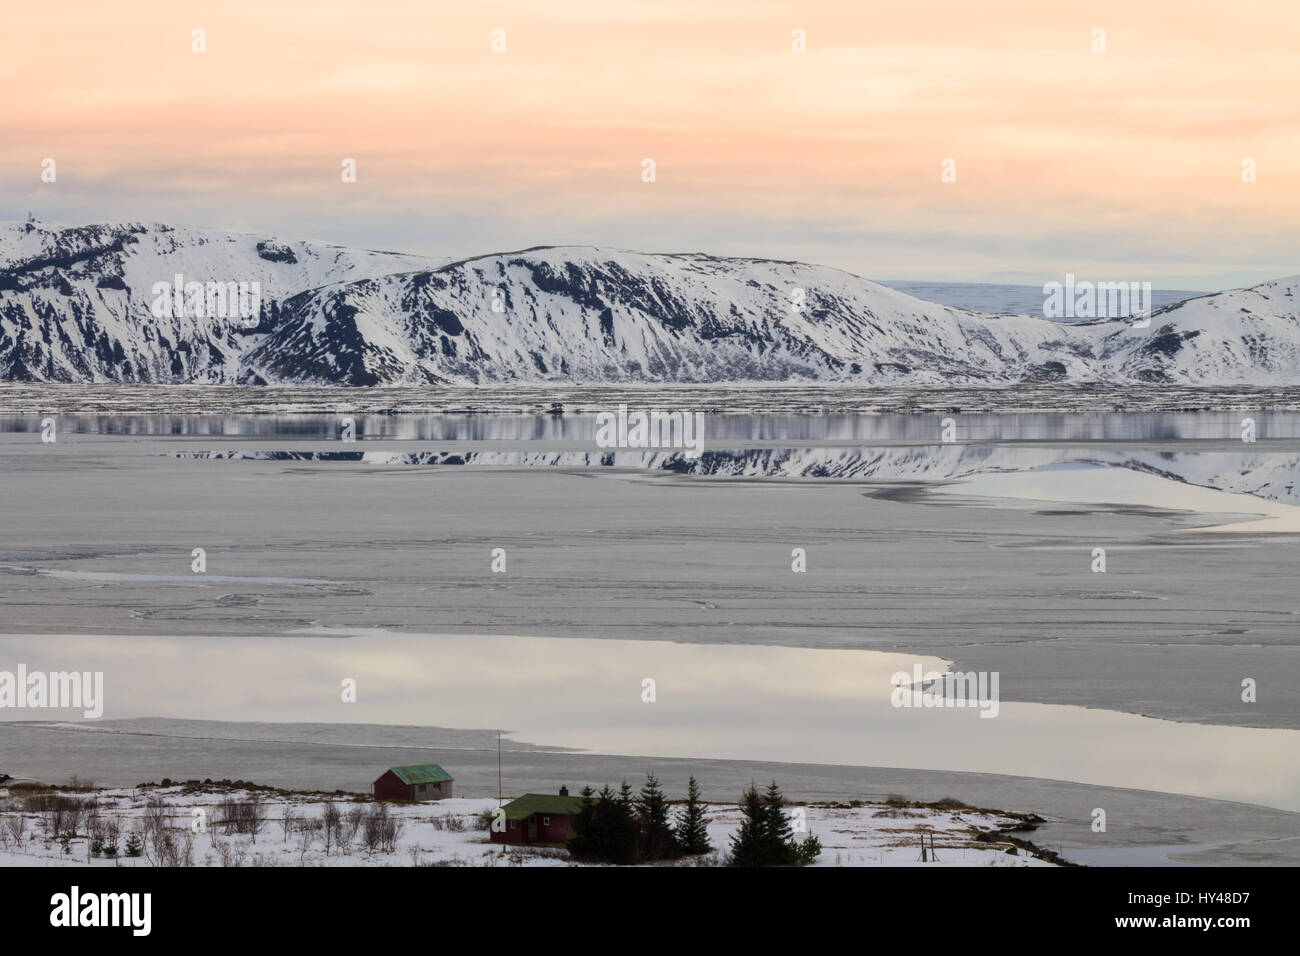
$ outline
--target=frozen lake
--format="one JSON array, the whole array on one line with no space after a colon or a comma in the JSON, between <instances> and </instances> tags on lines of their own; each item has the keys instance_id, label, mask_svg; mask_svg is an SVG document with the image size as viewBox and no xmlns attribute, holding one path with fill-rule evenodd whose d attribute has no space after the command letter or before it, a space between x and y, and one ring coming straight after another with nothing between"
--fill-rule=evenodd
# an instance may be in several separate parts
<instances>
[{"instance_id":1,"label":"frozen lake","mask_svg":"<svg viewBox=\"0 0 1300 956\"><path fill-rule=\"evenodd\" d=\"M257 638L41 636L0 638L0 658L49 671L80 669L105 673L104 720L155 716L226 721L504 728L515 742L606 754L890 767L994 773L1188 794L1300 810L1300 732L1180 723L1082 707L1016 703L992 706L896 707L891 701L895 673L945 672L940 659L871 651L502 636L338 632L321 627L312 633ZM67 718L89 732L102 725L69 711L27 712L25 719ZM356 701L343 701L343 681L355 681Z\"/></svg>"},{"instance_id":2,"label":"frozen lake","mask_svg":"<svg viewBox=\"0 0 1300 956\"><path fill-rule=\"evenodd\" d=\"M349 410L337 392L276 415L223 392L229 407L204 412L202 389L160 415L149 390L120 392L117 412L50 392L45 413L28 391L1 393L0 668L103 670L106 717L507 729L513 742L595 754L976 772L1174 793L1300 810L1300 676L1293 583L1300 502L1300 412L1251 410L1265 395L1241 392L1183 409L1019 413L931 395L932 409L904 411L901 395L870 400L899 407L864 411L846 394L821 392L816 407L759 394L757 412L706 413L704 454L597 447L594 413L610 395L568 397L564 415L528 410L536 397L487 396L499 410L395 413L368 391L369 409ZM945 665L1000 677L997 719L970 709L911 710L890 706L890 674ZM44 721L70 715L13 710L1 717ZM68 750L66 773L84 772L85 749ZM41 443L41 419L57 417L58 441ZM340 417L353 417L358 441L339 442ZM357 702L340 701L342 679L357 680ZM689 410L693 392L669 390L674 403ZM1241 441L1242 418L1253 418L1255 442ZM43 752L42 772L58 772L57 754ZM642 701L644 679L655 679L655 703ZM203 744L191 743L188 759L202 767ZM954 441L942 440L943 418L953 418Z\"/></svg>"}]
</instances>

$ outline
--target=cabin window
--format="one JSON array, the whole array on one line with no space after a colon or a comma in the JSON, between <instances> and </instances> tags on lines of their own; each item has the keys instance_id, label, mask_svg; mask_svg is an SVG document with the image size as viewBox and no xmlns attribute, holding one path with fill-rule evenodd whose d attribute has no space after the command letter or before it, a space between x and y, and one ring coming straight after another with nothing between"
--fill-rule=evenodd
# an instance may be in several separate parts
<instances>
[{"instance_id":1,"label":"cabin window","mask_svg":"<svg viewBox=\"0 0 1300 956\"><path fill-rule=\"evenodd\" d=\"M545 826L549 826L550 824L550 818L548 817L543 817L543 825Z\"/></svg>"},{"instance_id":2,"label":"cabin window","mask_svg":"<svg viewBox=\"0 0 1300 956\"><path fill-rule=\"evenodd\" d=\"M517 829L518 823L517 819L510 822L510 829Z\"/></svg>"}]
</instances>

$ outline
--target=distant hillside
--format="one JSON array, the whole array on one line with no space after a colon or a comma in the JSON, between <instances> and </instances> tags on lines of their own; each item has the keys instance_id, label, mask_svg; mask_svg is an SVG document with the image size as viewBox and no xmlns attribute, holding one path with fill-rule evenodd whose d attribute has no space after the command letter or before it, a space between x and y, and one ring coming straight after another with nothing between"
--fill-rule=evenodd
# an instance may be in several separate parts
<instances>
[{"instance_id":1,"label":"distant hillside","mask_svg":"<svg viewBox=\"0 0 1300 956\"><path fill-rule=\"evenodd\" d=\"M411 256L164 225L124 224L60 228L38 223L0 223L0 379L28 381L281 384L365 386L374 384L838 382L868 385L1000 385L1024 382L1291 384L1300 379L1300 326L1294 302L1299 276L1158 308L1145 329L1121 319L1069 325L1025 315L993 315L929 302L839 270L776 260L718 258L702 254L658 255L585 247L548 247L447 263ZM157 315L155 286L179 275L187 282L259 283L258 314L240 319L191 313Z\"/></svg>"}]
</instances>

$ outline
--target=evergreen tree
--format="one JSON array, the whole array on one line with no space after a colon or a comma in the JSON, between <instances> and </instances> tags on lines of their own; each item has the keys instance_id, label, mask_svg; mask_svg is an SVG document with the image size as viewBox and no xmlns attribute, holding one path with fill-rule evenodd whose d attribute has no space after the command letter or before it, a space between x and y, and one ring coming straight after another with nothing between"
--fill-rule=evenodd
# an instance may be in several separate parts
<instances>
[{"instance_id":1,"label":"evergreen tree","mask_svg":"<svg viewBox=\"0 0 1300 956\"><path fill-rule=\"evenodd\" d=\"M128 857L137 857L141 856L143 849L143 844L138 834L133 830L129 834L126 840L125 847L125 852Z\"/></svg>"},{"instance_id":2,"label":"evergreen tree","mask_svg":"<svg viewBox=\"0 0 1300 956\"><path fill-rule=\"evenodd\" d=\"M596 807L593 789L588 784L581 792L582 801L579 812L575 817L573 823L574 835L567 841L567 850L577 858L597 858L601 857L600 836L596 815Z\"/></svg>"},{"instance_id":3,"label":"evergreen tree","mask_svg":"<svg viewBox=\"0 0 1300 956\"><path fill-rule=\"evenodd\" d=\"M678 819L675 831L676 841L681 853L692 855L705 854L711 852L713 848L709 841L707 829L707 820L703 806L700 800L700 788L692 775L688 782L688 791L686 804Z\"/></svg>"},{"instance_id":4,"label":"evergreen tree","mask_svg":"<svg viewBox=\"0 0 1300 956\"><path fill-rule=\"evenodd\" d=\"M599 793L595 814L596 824L595 829L596 841L591 850L592 858L602 861L609 861L618 842L618 803L614 792L609 784L605 784Z\"/></svg>"},{"instance_id":5,"label":"evergreen tree","mask_svg":"<svg viewBox=\"0 0 1300 956\"><path fill-rule=\"evenodd\" d=\"M606 846L606 859L612 863L625 865L637 862L637 832L633 791L629 784L624 779L618 795L612 802L610 817L612 822L611 831L612 840Z\"/></svg>"},{"instance_id":6,"label":"evergreen tree","mask_svg":"<svg viewBox=\"0 0 1300 956\"><path fill-rule=\"evenodd\" d=\"M678 853L675 835L671 826L667 801L653 773L647 773L647 779L636 800L636 808L639 836L638 855L641 860L657 860L675 857Z\"/></svg>"},{"instance_id":7,"label":"evergreen tree","mask_svg":"<svg viewBox=\"0 0 1300 956\"><path fill-rule=\"evenodd\" d=\"M731 850L730 865L741 867L757 867L766 865L765 858L767 817L763 800L753 783L743 794L739 805L742 815L742 821L739 829L731 838Z\"/></svg>"},{"instance_id":8,"label":"evergreen tree","mask_svg":"<svg viewBox=\"0 0 1300 956\"><path fill-rule=\"evenodd\" d=\"M743 819L740 829L732 838L731 866L802 866L814 862L821 851L821 845L815 836L809 836L801 842L796 840L790 823L784 812L785 799L774 780L761 796L753 783L743 795L740 805Z\"/></svg>"},{"instance_id":9,"label":"evergreen tree","mask_svg":"<svg viewBox=\"0 0 1300 956\"><path fill-rule=\"evenodd\" d=\"M797 846L796 865L801 866L806 866L815 862L822 851L822 846L819 839L814 835L810 834Z\"/></svg>"},{"instance_id":10,"label":"evergreen tree","mask_svg":"<svg viewBox=\"0 0 1300 956\"><path fill-rule=\"evenodd\" d=\"M763 857L765 866L782 866L795 865L797 858L797 846L791 825L784 811L785 800L774 779L763 796L763 815L765 823L763 830Z\"/></svg>"}]
</instances>

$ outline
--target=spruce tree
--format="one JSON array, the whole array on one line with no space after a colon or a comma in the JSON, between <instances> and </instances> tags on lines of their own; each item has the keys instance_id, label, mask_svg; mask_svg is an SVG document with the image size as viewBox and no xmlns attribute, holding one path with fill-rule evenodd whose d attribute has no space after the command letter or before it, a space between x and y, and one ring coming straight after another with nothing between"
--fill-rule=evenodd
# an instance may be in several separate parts
<instances>
[{"instance_id":1,"label":"spruce tree","mask_svg":"<svg viewBox=\"0 0 1300 956\"><path fill-rule=\"evenodd\" d=\"M797 866L806 866L815 863L823 850L819 838L810 833L806 838L797 845L796 862Z\"/></svg>"},{"instance_id":2,"label":"spruce tree","mask_svg":"<svg viewBox=\"0 0 1300 956\"><path fill-rule=\"evenodd\" d=\"M574 835L567 841L567 850L577 858L596 858L600 857L599 832L597 827L594 791L588 784L581 792L582 801L579 812L574 818L573 825Z\"/></svg>"},{"instance_id":3,"label":"spruce tree","mask_svg":"<svg viewBox=\"0 0 1300 956\"><path fill-rule=\"evenodd\" d=\"M606 848L606 857L608 861L617 864L632 864L637 862L637 831L632 787L624 779L617 797L613 801L611 816L613 823L611 830L613 840Z\"/></svg>"},{"instance_id":4,"label":"spruce tree","mask_svg":"<svg viewBox=\"0 0 1300 956\"><path fill-rule=\"evenodd\" d=\"M128 857L137 857L141 856L143 848L142 842L138 834L133 829L128 835L125 845L125 852Z\"/></svg>"},{"instance_id":5,"label":"spruce tree","mask_svg":"<svg viewBox=\"0 0 1300 956\"><path fill-rule=\"evenodd\" d=\"M772 866L782 866L795 865L797 858L797 846L790 823L784 811L785 800L774 779L763 796L763 814L765 823L763 835L763 855L765 862L761 865Z\"/></svg>"},{"instance_id":6,"label":"spruce tree","mask_svg":"<svg viewBox=\"0 0 1300 956\"><path fill-rule=\"evenodd\" d=\"M707 832L707 819L700 798L700 788L692 775L688 782L687 802L678 818L675 832L676 841L681 853L692 855L706 854L712 851Z\"/></svg>"},{"instance_id":7,"label":"spruce tree","mask_svg":"<svg viewBox=\"0 0 1300 956\"><path fill-rule=\"evenodd\" d=\"M653 773L647 773L647 780L641 789L636 801L637 820L640 837L638 851L639 858L643 860L658 860L678 856L675 835L671 826L667 801Z\"/></svg>"},{"instance_id":8,"label":"spruce tree","mask_svg":"<svg viewBox=\"0 0 1300 956\"><path fill-rule=\"evenodd\" d=\"M595 815L596 819L596 841L591 851L594 859L608 862L612 860L619 838L618 834L619 824L619 810L616 795L609 784L605 784L599 793Z\"/></svg>"},{"instance_id":9,"label":"spruce tree","mask_svg":"<svg viewBox=\"0 0 1300 956\"><path fill-rule=\"evenodd\" d=\"M739 830L731 838L731 848L730 865L741 867L757 867L767 865L765 859L767 818L765 804L753 783L743 794L739 805L742 815L742 821Z\"/></svg>"}]
</instances>

